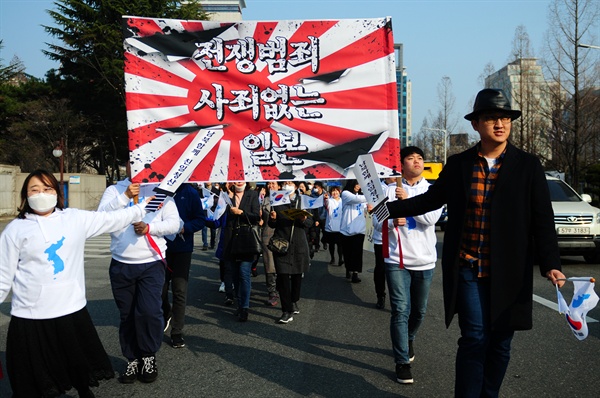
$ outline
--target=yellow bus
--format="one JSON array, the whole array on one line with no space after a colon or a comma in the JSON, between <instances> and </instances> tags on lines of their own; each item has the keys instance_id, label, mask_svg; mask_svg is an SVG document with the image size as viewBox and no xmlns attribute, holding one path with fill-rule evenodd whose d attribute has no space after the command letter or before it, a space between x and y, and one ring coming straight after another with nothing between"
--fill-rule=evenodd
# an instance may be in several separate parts
<instances>
[{"instance_id":1,"label":"yellow bus","mask_svg":"<svg viewBox=\"0 0 600 398\"><path fill-rule=\"evenodd\" d=\"M436 181L443 167L443 164L440 162L425 162L424 165L424 170L422 176L427 180L431 182Z\"/></svg>"}]
</instances>

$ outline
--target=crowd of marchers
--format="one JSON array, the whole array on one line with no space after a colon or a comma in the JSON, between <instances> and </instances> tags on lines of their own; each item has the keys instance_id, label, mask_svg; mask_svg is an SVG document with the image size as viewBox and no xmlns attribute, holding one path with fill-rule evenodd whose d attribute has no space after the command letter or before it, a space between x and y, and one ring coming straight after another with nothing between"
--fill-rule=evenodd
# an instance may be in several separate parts
<instances>
[{"instance_id":1,"label":"crowd of marchers","mask_svg":"<svg viewBox=\"0 0 600 398\"><path fill-rule=\"evenodd\" d=\"M532 328L533 256L538 256L540 273L558 287L564 285L549 193L540 160L510 144L511 121L521 116L500 89L484 89L478 93L472 112L465 116L481 139L474 147L450 158L433 186L422 177L424 153L412 145L401 150L402 177L381 180L390 216L382 221L368 215L372 209L355 179L325 185L318 181L273 181L254 187L245 182L195 185L184 183L157 207L153 196L137 204L141 186L127 179L107 188L96 212L65 208L63 194L55 177L45 170L35 170L25 179L20 194L19 214L0 235L0 303L12 291L11 314L6 343L6 371L15 397L55 397L75 387L80 397L94 397L91 387L98 386L100 380L114 377L113 368L86 307L84 264L84 240L105 233L111 233L109 279L119 315L119 343L127 364L118 377L119 383L153 382L158 378L157 354L167 332L173 349L185 348L184 329L187 289L196 232L202 231L202 250L214 250L219 261L224 305L234 307L238 321L248 322L252 280L262 259L268 296L265 305L282 307L278 323L285 325L300 314L301 285L316 250L329 250L331 266L346 266L346 278L352 283L361 283L363 248L368 223L372 223L375 258L374 282L377 308L391 307L390 334L398 383L413 384L411 365L415 359L416 335L426 313L429 290L437 259L435 225L445 204L448 212L442 259L444 302L447 326L457 314L461 334L456 357L455 395L459 397L497 397L509 362L513 332ZM226 199L227 205L217 212L220 200L213 200L210 209L202 199L213 196ZM322 206L305 206L304 197L322 198ZM509 208L512 217L504 217Z\"/></svg>"}]
</instances>

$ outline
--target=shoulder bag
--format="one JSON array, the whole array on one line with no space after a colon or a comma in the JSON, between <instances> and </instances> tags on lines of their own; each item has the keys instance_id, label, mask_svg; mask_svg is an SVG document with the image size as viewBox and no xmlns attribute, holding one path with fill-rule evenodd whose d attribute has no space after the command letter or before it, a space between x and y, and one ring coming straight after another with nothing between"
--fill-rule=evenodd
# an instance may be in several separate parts
<instances>
[{"instance_id":1,"label":"shoulder bag","mask_svg":"<svg viewBox=\"0 0 600 398\"><path fill-rule=\"evenodd\" d=\"M289 240L280 237L272 236L267 245L268 249L275 254L282 255L287 254L291 240L293 235L295 225L295 221L294 219L292 226L291 232Z\"/></svg>"},{"instance_id":2,"label":"shoulder bag","mask_svg":"<svg viewBox=\"0 0 600 398\"><path fill-rule=\"evenodd\" d=\"M233 229L233 233L231 249L231 254L239 256L246 256L257 255L261 253L262 249L259 230L259 226L251 224L247 215L246 214L247 223L240 223L238 218L237 224Z\"/></svg>"}]
</instances>

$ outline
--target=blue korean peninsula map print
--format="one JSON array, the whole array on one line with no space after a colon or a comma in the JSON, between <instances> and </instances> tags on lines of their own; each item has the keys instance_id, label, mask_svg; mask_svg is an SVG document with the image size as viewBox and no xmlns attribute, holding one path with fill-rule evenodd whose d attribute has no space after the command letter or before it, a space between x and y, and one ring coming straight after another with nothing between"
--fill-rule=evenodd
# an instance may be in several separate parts
<instances>
[{"instance_id":1,"label":"blue korean peninsula map print","mask_svg":"<svg viewBox=\"0 0 600 398\"><path fill-rule=\"evenodd\" d=\"M50 245L44 252L48 255L48 259L53 267L54 269L54 275L64 270L64 262L61 257L56 253L63 245L65 237L63 236L60 240L55 243Z\"/></svg>"}]
</instances>

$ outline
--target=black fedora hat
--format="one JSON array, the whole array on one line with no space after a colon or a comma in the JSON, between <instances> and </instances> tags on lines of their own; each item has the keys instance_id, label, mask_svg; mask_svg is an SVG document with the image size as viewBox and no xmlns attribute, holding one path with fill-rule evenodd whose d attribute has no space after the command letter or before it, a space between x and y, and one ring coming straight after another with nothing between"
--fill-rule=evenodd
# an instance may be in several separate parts
<instances>
[{"instance_id":1,"label":"black fedora hat","mask_svg":"<svg viewBox=\"0 0 600 398\"><path fill-rule=\"evenodd\" d=\"M521 116L521 110L512 110L510 103L502 89L488 88L482 90L477 94L473 108L473 112L469 113L463 117L470 121L476 119L482 112L499 111L508 115L509 115L513 121Z\"/></svg>"}]
</instances>

